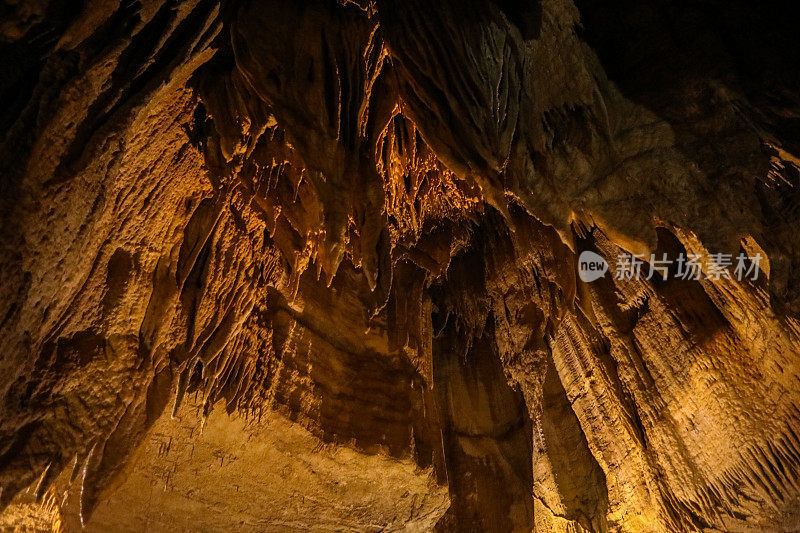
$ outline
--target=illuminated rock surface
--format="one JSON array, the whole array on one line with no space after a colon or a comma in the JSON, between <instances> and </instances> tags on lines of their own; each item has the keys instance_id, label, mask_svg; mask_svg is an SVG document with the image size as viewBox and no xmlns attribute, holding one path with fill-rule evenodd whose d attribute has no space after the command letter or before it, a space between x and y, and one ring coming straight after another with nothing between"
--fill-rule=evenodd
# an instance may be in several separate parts
<instances>
[{"instance_id":1,"label":"illuminated rock surface","mask_svg":"<svg viewBox=\"0 0 800 533\"><path fill-rule=\"evenodd\" d=\"M393 1L34 0L0 5L0 453L0 526L74 530L117 531L231 530L664 532L671 531L797 531L800 526L800 96L798 12L779 3L564 0L530 1ZM716 279L618 279L617 256L622 253L764 256L758 280ZM589 284L578 279L578 253L589 250L608 260L609 274Z\"/></svg>"}]
</instances>

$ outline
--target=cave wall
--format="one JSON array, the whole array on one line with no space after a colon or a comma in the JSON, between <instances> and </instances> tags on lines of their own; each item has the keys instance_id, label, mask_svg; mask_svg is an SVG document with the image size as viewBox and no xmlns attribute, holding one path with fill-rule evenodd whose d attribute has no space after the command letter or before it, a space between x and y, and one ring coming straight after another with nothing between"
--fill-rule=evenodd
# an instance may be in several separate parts
<instances>
[{"instance_id":1,"label":"cave wall","mask_svg":"<svg viewBox=\"0 0 800 533\"><path fill-rule=\"evenodd\" d=\"M3 102L0 129L2 233L0 311L0 508L29 486L42 499L53 484L80 487L80 515L86 521L132 468L132 457L160 418L178 412L187 393L201 394L201 417L275 411L327 445L413 462L449 491L449 508L436 523L439 530L642 531L790 531L800 526L800 438L798 238L798 73L794 7L708 2L698 6L653 1L610 4L599 0L503 2L201 0L37 1L3 4L0 37ZM757 281L617 279L616 256L621 254L762 253L765 268ZM609 276L588 284L577 277L577 254L588 249L609 260Z\"/></svg>"}]
</instances>

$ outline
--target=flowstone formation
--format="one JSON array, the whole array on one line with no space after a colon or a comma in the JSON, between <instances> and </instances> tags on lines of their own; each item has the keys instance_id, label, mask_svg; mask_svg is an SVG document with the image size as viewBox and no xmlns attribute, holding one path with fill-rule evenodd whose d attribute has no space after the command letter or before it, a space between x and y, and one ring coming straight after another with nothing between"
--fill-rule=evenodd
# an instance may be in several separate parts
<instances>
[{"instance_id":1,"label":"flowstone formation","mask_svg":"<svg viewBox=\"0 0 800 533\"><path fill-rule=\"evenodd\" d=\"M782 3L567 0L303 0L6 0L0 7L0 266L0 499L0 524L61 529L113 529L548 531L576 532L793 531L800 529L800 46L797 8ZM719 276L718 263L703 261L698 279L680 279L673 263L663 276L626 276L616 258L633 253L645 259L688 256L762 258L759 277ZM577 257L587 250L605 259L610 271L595 282L581 281ZM163 484L163 503L141 500L144 489ZM156 504L159 515L140 520Z\"/></svg>"}]
</instances>

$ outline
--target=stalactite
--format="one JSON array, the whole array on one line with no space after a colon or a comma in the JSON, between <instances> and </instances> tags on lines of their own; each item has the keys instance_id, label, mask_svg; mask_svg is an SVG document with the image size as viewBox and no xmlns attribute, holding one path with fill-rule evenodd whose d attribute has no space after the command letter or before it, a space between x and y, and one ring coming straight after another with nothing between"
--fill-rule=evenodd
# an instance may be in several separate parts
<instances>
[{"instance_id":1,"label":"stalactite","mask_svg":"<svg viewBox=\"0 0 800 533\"><path fill-rule=\"evenodd\" d=\"M715 1L676 9L658 1L555 0L518 6L502 1L219 1L77 2L72 8L37 0L6 5L0 21L0 93L8 103L0 113L0 236L0 509L30 488L59 529L69 517L67 498L56 505L55 487L80 492L79 515L84 523L113 495L159 423L195 408L203 422L244 418L241 435L278 415L298 425L284 434L319 449L354 449L364 463L390 456L393 474L413 463L431 498L403 520L443 530L631 531L789 531L800 527L800 421L797 353L800 348L798 106L797 36L789 8ZM637 253L649 269L657 257L743 253L764 258L760 279L709 276L716 263L703 260L700 278L626 277L617 258ZM580 278L578 257L586 251L607 262L607 275L590 283ZM449 508L437 498L447 485Z\"/></svg>"}]
</instances>

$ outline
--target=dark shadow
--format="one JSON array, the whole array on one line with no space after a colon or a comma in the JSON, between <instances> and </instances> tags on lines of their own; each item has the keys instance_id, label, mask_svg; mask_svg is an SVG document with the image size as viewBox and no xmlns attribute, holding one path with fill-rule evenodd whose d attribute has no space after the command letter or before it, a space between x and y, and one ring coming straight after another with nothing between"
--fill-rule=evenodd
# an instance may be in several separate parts
<instances>
[{"instance_id":1,"label":"dark shadow","mask_svg":"<svg viewBox=\"0 0 800 533\"><path fill-rule=\"evenodd\" d=\"M578 522L586 531L607 531L606 515L608 510L608 495L605 475L591 452L577 417L573 411L552 359L548 356L548 366L543 388L541 428L547 454L561 501L565 509L564 517Z\"/></svg>"},{"instance_id":2,"label":"dark shadow","mask_svg":"<svg viewBox=\"0 0 800 533\"><path fill-rule=\"evenodd\" d=\"M513 24L520 30L523 39L527 40L538 39L541 33L542 21L542 13L541 0L519 1L521 0L494 0L509 20Z\"/></svg>"},{"instance_id":3,"label":"dark shadow","mask_svg":"<svg viewBox=\"0 0 800 533\"><path fill-rule=\"evenodd\" d=\"M463 345L459 336L465 334L450 321L442 335L434 341L434 388L442 419L443 441L451 501L450 509L437 525L438 531L529 531L533 528L532 427L522 393L509 386L495 344L491 315L481 336L472 340L466 356L456 348Z\"/></svg>"}]
</instances>

